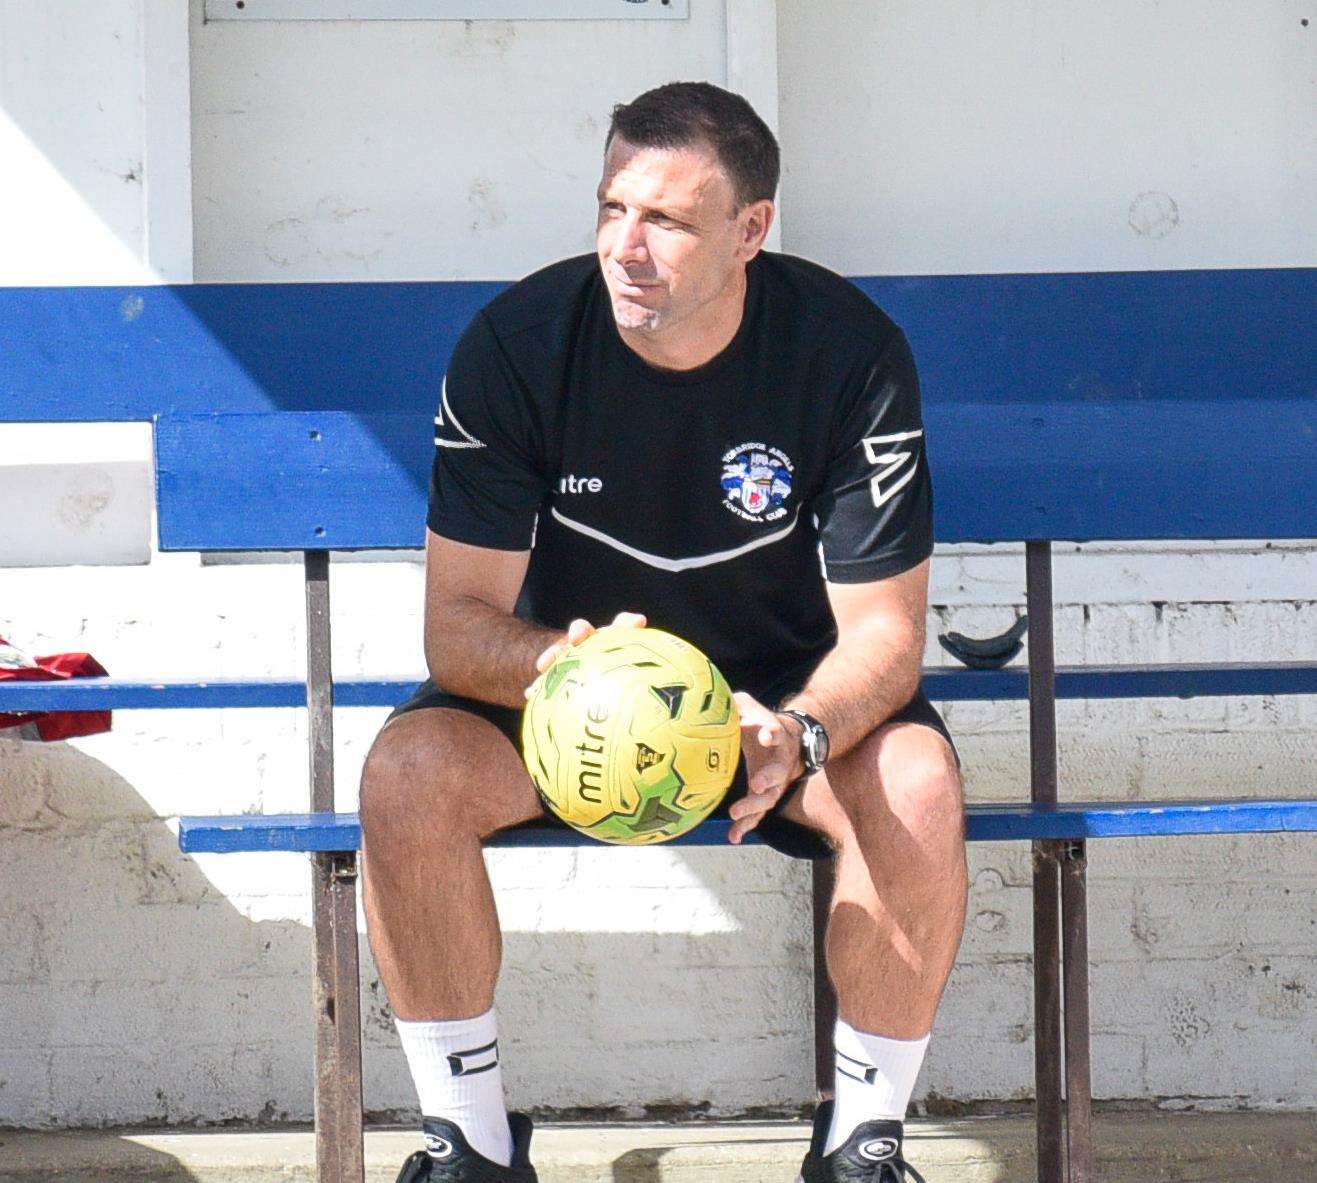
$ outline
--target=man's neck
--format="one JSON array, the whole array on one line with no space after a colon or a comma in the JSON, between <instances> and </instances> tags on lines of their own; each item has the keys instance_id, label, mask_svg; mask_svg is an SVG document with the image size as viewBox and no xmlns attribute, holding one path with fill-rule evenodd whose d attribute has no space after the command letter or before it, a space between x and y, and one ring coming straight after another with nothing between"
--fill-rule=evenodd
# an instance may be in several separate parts
<instances>
[{"instance_id":1,"label":"man's neck","mask_svg":"<svg viewBox=\"0 0 1317 1183\"><path fill-rule=\"evenodd\" d=\"M724 289L695 314L666 332L650 333L617 326L623 342L649 364L657 368L676 371L694 370L717 357L735 338L745 315L746 273L743 267L735 273Z\"/></svg>"}]
</instances>

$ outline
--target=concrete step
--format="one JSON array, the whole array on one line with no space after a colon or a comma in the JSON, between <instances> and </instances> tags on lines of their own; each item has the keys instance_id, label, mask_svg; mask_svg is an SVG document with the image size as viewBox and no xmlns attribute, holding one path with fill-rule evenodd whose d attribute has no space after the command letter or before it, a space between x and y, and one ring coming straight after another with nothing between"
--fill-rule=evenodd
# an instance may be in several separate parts
<instances>
[{"instance_id":1,"label":"concrete step","mask_svg":"<svg viewBox=\"0 0 1317 1183\"><path fill-rule=\"evenodd\" d=\"M177 1183L314 1183L314 1141L310 1131L225 1131L198 1132L114 1131L0 1131L0 1183ZM541 1183L793 1183L809 1134L802 1123L666 1124L662 1125L545 1125L535 1131L534 1156ZM1098 1115L1099 1177L1104 1183L1310 1183L1317 1178L1317 1114L1105 1112ZM945 1121L915 1120L907 1124L907 1157L933 1183L1035 1183L1033 1122L1021 1117L989 1117ZM368 1183L394 1183L401 1162L421 1144L414 1130L371 1130L366 1141Z\"/></svg>"}]
</instances>

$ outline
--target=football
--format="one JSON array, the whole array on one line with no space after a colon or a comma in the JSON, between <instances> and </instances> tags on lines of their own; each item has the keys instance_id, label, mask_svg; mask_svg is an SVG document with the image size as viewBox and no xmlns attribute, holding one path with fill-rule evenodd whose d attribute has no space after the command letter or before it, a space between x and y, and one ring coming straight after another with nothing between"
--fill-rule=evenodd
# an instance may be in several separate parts
<instances>
[{"instance_id":1,"label":"football","mask_svg":"<svg viewBox=\"0 0 1317 1183\"><path fill-rule=\"evenodd\" d=\"M740 755L740 717L729 686L712 662L696 647L662 629L606 626L562 653L541 678L525 709L522 726L523 754L529 774L547 807L567 824L603 842L638 845L663 842L688 832L716 808L731 784Z\"/></svg>"}]
</instances>

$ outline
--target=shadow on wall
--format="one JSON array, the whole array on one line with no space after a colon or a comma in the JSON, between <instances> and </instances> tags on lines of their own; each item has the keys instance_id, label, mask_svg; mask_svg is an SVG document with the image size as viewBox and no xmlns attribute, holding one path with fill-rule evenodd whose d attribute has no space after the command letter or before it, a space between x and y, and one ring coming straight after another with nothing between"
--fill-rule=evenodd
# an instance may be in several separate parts
<instances>
[{"instance_id":1,"label":"shadow on wall","mask_svg":"<svg viewBox=\"0 0 1317 1183\"><path fill-rule=\"evenodd\" d=\"M0 1126L29 1129L308 1121L312 1110L311 940L305 917L309 871L305 855L283 854L211 856L218 889L194 859L179 852L175 831L119 772L70 744L35 745L0 737ZM501 893L501 906L540 895L549 931L509 931L499 1000L510 1102L517 1107L590 1110L626 1097L633 1119L651 1109L711 1113L710 1098L796 1110L812 1097L808 895L770 852L737 855L730 893L715 862L682 856L694 880L686 892L714 891L727 905L726 932L572 931L579 909L614 892L611 851L559 889L543 882L539 867ZM365 1108L375 1121L415 1120L415 1099L382 988L362 940L362 996ZM245 896L257 918L245 915L224 893Z\"/></svg>"},{"instance_id":2,"label":"shadow on wall","mask_svg":"<svg viewBox=\"0 0 1317 1183\"><path fill-rule=\"evenodd\" d=\"M0 888L0 1016L11 1016L14 1027L0 1038L0 1125L27 1127L175 1124L206 1118L280 1121L310 1106L310 1066L300 1095L287 1098L276 1066L291 1042L310 1047L309 932L297 921L252 921L241 915L178 850L174 832L118 773L69 744L36 745L0 738L0 864L6 869ZM253 1114L251 1097L280 1098Z\"/></svg>"}]
</instances>

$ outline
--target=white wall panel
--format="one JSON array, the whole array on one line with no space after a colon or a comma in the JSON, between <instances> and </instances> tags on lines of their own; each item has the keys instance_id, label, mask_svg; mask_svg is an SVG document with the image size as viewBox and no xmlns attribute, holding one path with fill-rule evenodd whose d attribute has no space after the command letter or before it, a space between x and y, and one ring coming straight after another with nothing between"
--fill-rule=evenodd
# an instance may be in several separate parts
<instances>
[{"instance_id":1,"label":"white wall panel","mask_svg":"<svg viewBox=\"0 0 1317 1183\"><path fill-rule=\"evenodd\" d=\"M131 283L150 279L144 265L144 135L141 0L39 4L21 0L0 1L0 285Z\"/></svg>"},{"instance_id":2,"label":"white wall panel","mask_svg":"<svg viewBox=\"0 0 1317 1183\"><path fill-rule=\"evenodd\" d=\"M1312 119L1314 30L1301 24L1310 7L1292 0L994 0L827 0L818 4L780 3L781 124L786 165L782 199L787 248L851 273L909 274L1313 265L1317 258L1317 123Z\"/></svg>"},{"instance_id":3,"label":"white wall panel","mask_svg":"<svg viewBox=\"0 0 1317 1183\"><path fill-rule=\"evenodd\" d=\"M245 280L510 278L593 246L594 194L611 106L659 83L677 79L726 80L724 9L721 3L698 3L687 22L544 22L202 23L194 0L193 71L196 273L199 280Z\"/></svg>"}]
</instances>

